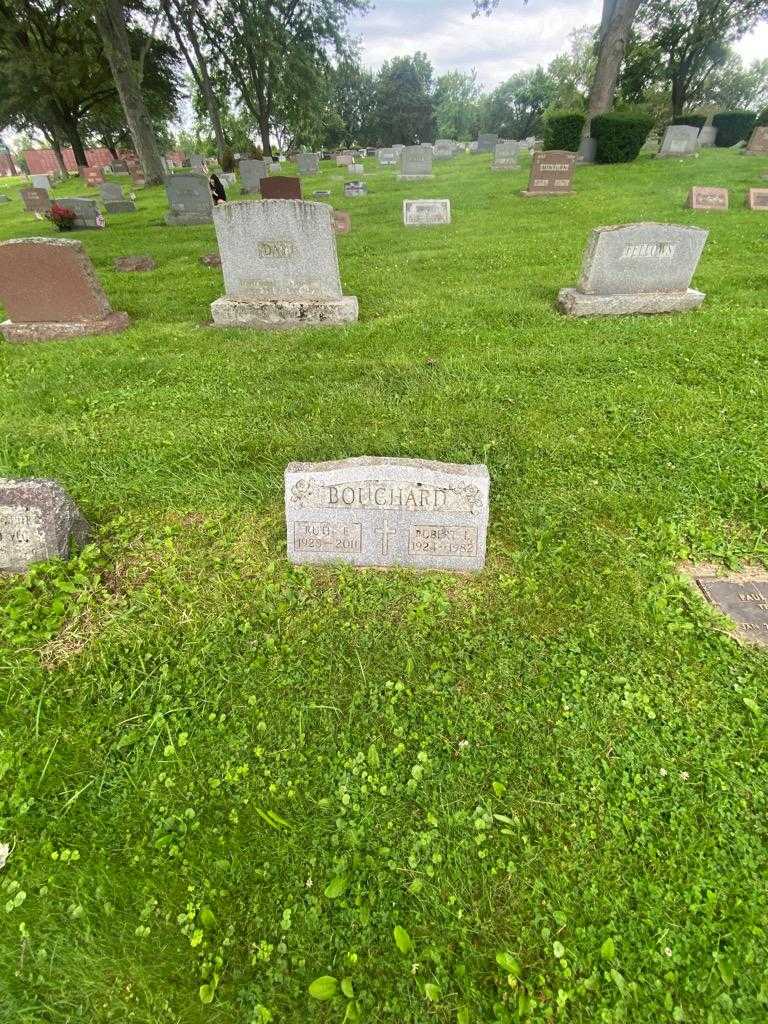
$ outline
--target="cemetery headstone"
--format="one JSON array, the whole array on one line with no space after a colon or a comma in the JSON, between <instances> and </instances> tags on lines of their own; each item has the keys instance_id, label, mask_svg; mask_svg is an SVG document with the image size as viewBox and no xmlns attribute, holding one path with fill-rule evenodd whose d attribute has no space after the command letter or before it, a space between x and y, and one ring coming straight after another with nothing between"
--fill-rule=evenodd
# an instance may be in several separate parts
<instances>
[{"instance_id":1,"label":"cemetery headstone","mask_svg":"<svg viewBox=\"0 0 768 1024\"><path fill-rule=\"evenodd\" d=\"M368 188L365 182L357 180L353 181L345 182L344 187L344 193L345 197L354 198L360 197L368 194Z\"/></svg>"},{"instance_id":2,"label":"cemetery headstone","mask_svg":"<svg viewBox=\"0 0 768 1024\"><path fill-rule=\"evenodd\" d=\"M499 141L499 136L495 133L487 133L478 135L476 152L478 153L493 152Z\"/></svg>"},{"instance_id":3,"label":"cemetery headstone","mask_svg":"<svg viewBox=\"0 0 768 1024\"><path fill-rule=\"evenodd\" d=\"M657 157L692 156L697 152L699 131L697 127L685 125L669 125L666 130Z\"/></svg>"},{"instance_id":4,"label":"cemetery headstone","mask_svg":"<svg viewBox=\"0 0 768 1024\"><path fill-rule=\"evenodd\" d=\"M764 126L759 126L754 129L744 152L750 155L768 155L768 125Z\"/></svg>"},{"instance_id":5,"label":"cemetery headstone","mask_svg":"<svg viewBox=\"0 0 768 1024\"><path fill-rule=\"evenodd\" d=\"M733 634L735 638L760 645L768 645L768 576L763 572L753 570L720 578L711 572L696 571L694 578L696 584L711 605L733 622L734 626Z\"/></svg>"},{"instance_id":6,"label":"cemetery headstone","mask_svg":"<svg viewBox=\"0 0 768 1024\"><path fill-rule=\"evenodd\" d=\"M350 215L347 211L333 210L333 228L335 233L341 235L348 235L351 231L351 219Z\"/></svg>"},{"instance_id":7,"label":"cemetery headstone","mask_svg":"<svg viewBox=\"0 0 768 1024\"><path fill-rule=\"evenodd\" d=\"M156 261L150 256L129 256L114 259L114 270L121 272L144 272L156 269Z\"/></svg>"},{"instance_id":8,"label":"cemetery headstone","mask_svg":"<svg viewBox=\"0 0 768 1024\"><path fill-rule=\"evenodd\" d=\"M32 174L31 177L32 186L35 188L49 190L50 188L50 181L47 174Z\"/></svg>"},{"instance_id":9,"label":"cemetery headstone","mask_svg":"<svg viewBox=\"0 0 768 1024\"><path fill-rule=\"evenodd\" d=\"M213 216L224 276L225 295L211 305L213 323L218 325L278 329L306 326L338 325L358 320L357 298L342 294L331 207L325 204L298 200L264 200L260 202L230 203L215 207Z\"/></svg>"},{"instance_id":10,"label":"cemetery headstone","mask_svg":"<svg viewBox=\"0 0 768 1024\"><path fill-rule=\"evenodd\" d=\"M89 167L82 168L82 175L87 185L94 188L104 183L105 179L102 169L99 167Z\"/></svg>"},{"instance_id":11,"label":"cemetery headstone","mask_svg":"<svg viewBox=\"0 0 768 1024\"><path fill-rule=\"evenodd\" d=\"M456 145L452 140L444 139L437 139L433 148L433 157L438 160L451 159L455 155L456 149Z\"/></svg>"},{"instance_id":12,"label":"cemetery headstone","mask_svg":"<svg viewBox=\"0 0 768 1024\"><path fill-rule=\"evenodd\" d=\"M715 145L718 130L715 126L709 125L705 125L699 130L698 143L700 148L703 147L707 148L712 147Z\"/></svg>"},{"instance_id":13,"label":"cemetery headstone","mask_svg":"<svg viewBox=\"0 0 768 1024\"><path fill-rule=\"evenodd\" d=\"M146 185L146 179L142 168L138 165L130 165L130 173L132 184L136 187L142 187Z\"/></svg>"},{"instance_id":14,"label":"cemetery headstone","mask_svg":"<svg viewBox=\"0 0 768 1024\"><path fill-rule=\"evenodd\" d=\"M48 190L44 188L25 188L20 191L21 196L26 211L35 213L39 212L44 213L50 210L52 203Z\"/></svg>"},{"instance_id":15,"label":"cemetery headstone","mask_svg":"<svg viewBox=\"0 0 768 1024\"><path fill-rule=\"evenodd\" d=\"M72 227L76 230L89 229L101 229L105 227L104 218L101 214L96 200L78 196L60 197L57 201L59 205L75 212L75 220Z\"/></svg>"},{"instance_id":16,"label":"cemetery headstone","mask_svg":"<svg viewBox=\"0 0 768 1024\"><path fill-rule=\"evenodd\" d=\"M359 163L352 163L349 167L349 173L356 175L361 175L365 173L365 168L363 164Z\"/></svg>"},{"instance_id":17,"label":"cemetery headstone","mask_svg":"<svg viewBox=\"0 0 768 1024\"><path fill-rule=\"evenodd\" d=\"M319 159L316 153L299 153L296 158L298 173L306 176L316 175L319 170Z\"/></svg>"},{"instance_id":18,"label":"cemetery headstone","mask_svg":"<svg viewBox=\"0 0 768 1024\"><path fill-rule=\"evenodd\" d=\"M747 202L748 209L755 211L768 211L768 188L752 188L748 189Z\"/></svg>"},{"instance_id":19,"label":"cemetery headstone","mask_svg":"<svg viewBox=\"0 0 768 1024\"><path fill-rule=\"evenodd\" d=\"M399 159L399 154L406 148L404 144L395 144L391 147L398 157Z\"/></svg>"},{"instance_id":20,"label":"cemetery headstone","mask_svg":"<svg viewBox=\"0 0 768 1024\"><path fill-rule=\"evenodd\" d=\"M528 188L521 193L525 196L558 195L565 195L572 194L572 184L574 168L576 160L576 154L569 151L555 151L534 151L532 159Z\"/></svg>"},{"instance_id":21,"label":"cemetery headstone","mask_svg":"<svg viewBox=\"0 0 768 1024\"><path fill-rule=\"evenodd\" d=\"M102 201L108 214L132 213L136 211L135 203L130 199L123 195L122 187L111 183L107 183L98 187L99 189Z\"/></svg>"},{"instance_id":22,"label":"cemetery headstone","mask_svg":"<svg viewBox=\"0 0 768 1024\"><path fill-rule=\"evenodd\" d=\"M705 298L705 294L689 287L708 234L706 230L696 227L645 222L633 224L597 228L592 231L584 256L581 279L577 288L567 288L560 291L557 302L559 310L568 315L581 316L665 313L691 310L699 306Z\"/></svg>"},{"instance_id":23,"label":"cemetery headstone","mask_svg":"<svg viewBox=\"0 0 768 1024\"><path fill-rule=\"evenodd\" d=\"M263 199L302 199L301 184L299 177L283 176L283 175L262 179L261 186L261 194Z\"/></svg>"},{"instance_id":24,"label":"cemetery headstone","mask_svg":"<svg viewBox=\"0 0 768 1024\"><path fill-rule=\"evenodd\" d=\"M206 163L205 158L200 154L194 153L190 155L190 168L194 171L201 174L206 173Z\"/></svg>"},{"instance_id":25,"label":"cemetery headstone","mask_svg":"<svg viewBox=\"0 0 768 1024\"><path fill-rule=\"evenodd\" d=\"M266 161L267 171L268 176L277 176L282 175L281 161L278 159L270 161Z\"/></svg>"},{"instance_id":26,"label":"cemetery headstone","mask_svg":"<svg viewBox=\"0 0 768 1024\"><path fill-rule=\"evenodd\" d=\"M362 457L330 462L289 464L285 471L285 510L289 559L296 564L348 563L357 566L393 567L398 566L427 570L479 571L484 567L489 507L489 474L485 465L463 465L412 459Z\"/></svg>"},{"instance_id":27,"label":"cemetery headstone","mask_svg":"<svg viewBox=\"0 0 768 1024\"><path fill-rule=\"evenodd\" d=\"M165 216L165 223L170 226L199 225L211 222L213 205L208 180L201 175L190 173L175 173L165 177L164 181L169 205L169 209Z\"/></svg>"},{"instance_id":28,"label":"cemetery headstone","mask_svg":"<svg viewBox=\"0 0 768 1024\"><path fill-rule=\"evenodd\" d=\"M0 478L0 572L24 573L31 564L53 558L68 559L73 544L79 547L86 543L91 529L74 502L64 489L54 480L35 478L18 479Z\"/></svg>"},{"instance_id":29,"label":"cemetery headstone","mask_svg":"<svg viewBox=\"0 0 768 1024\"><path fill-rule=\"evenodd\" d=\"M218 176L221 181L225 186L230 187L236 185L236 176L234 172L229 172L219 171Z\"/></svg>"},{"instance_id":30,"label":"cemetery headstone","mask_svg":"<svg viewBox=\"0 0 768 1024\"><path fill-rule=\"evenodd\" d=\"M95 273L82 244L79 240L53 238L27 238L0 242L0 303L5 309L9 319L0 324L0 331L9 342L31 342L85 335L111 333L125 329L130 322L126 313L113 311Z\"/></svg>"},{"instance_id":31,"label":"cemetery headstone","mask_svg":"<svg viewBox=\"0 0 768 1024\"><path fill-rule=\"evenodd\" d=\"M432 153L419 146L409 146L404 148L400 155L400 172L398 176L399 180L415 180L433 177L432 166Z\"/></svg>"},{"instance_id":32,"label":"cemetery headstone","mask_svg":"<svg viewBox=\"0 0 768 1024\"><path fill-rule=\"evenodd\" d=\"M422 199L418 200L403 200L403 221L405 226L419 226L442 225L451 224L451 208L449 199Z\"/></svg>"},{"instance_id":33,"label":"cemetery headstone","mask_svg":"<svg viewBox=\"0 0 768 1024\"><path fill-rule=\"evenodd\" d=\"M259 192L261 180L267 176L267 168L266 161L253 159L245 159L240 161L238 167L240 175L240 179L241 193L248 194Z\"/></svg>"},{"instance_id":34,"label":"cemetery headstone","mask_svg":"<svg viewBox=\"0 0 768 1024\"><path fill-rule=\"evenodd\" d=\"M589 137L581 140L577 153L576 164L594 164L596 157L597 143L597 139Z\"/></svg>"},{"instance_id":35,"label":"cemetery headstone","mask_svg":"<svg viewBox=\"0 0 768 1024\"><path fill-rule=\"evenodd\" d=\"M337 155L336 160L336 167L348 167L354 162L354 158L352 154L341 153Z\"/></svg>"},{"instance_id":36,"label":"cemetery headstone","mask_svg":"<svg viewBox=\"0 0 768 1024\"><path fill-rule=\"evenodd\" d=\"M380 166L392 166L397 164L398 160L395 150L391 148L382 148L377 151L377 158Z\"/></svg>"},{"instance_id":37,"label":"cemetery headstone","mask_svg":"<svg viewBox=\"0 0 768 1024\"><path fill-rule=\"evenodd\" d=\"M113 162L111 166L113 174L128 174L129 169L127 162L119 160Z\"/></svg>"},{"instance_id":38,"label":"cemetery headstone","mask_svg":"<svg viewBox=\"0 0 768 1024\"><path fill-rule=\"evenodd\" d=\"M513 171L519 169L518 157L519 149L520 148L518 143L511 141L509 142L499 142L494 149L491 167L492 171Z\"/></svg>"},{"instance_id":39,"label":"cemetery headstone","mask_svg":"<svg viewBox=\"0 0 768 1024\"><path fill-rule=\"evenodd\" d=\"M729 193L727 188L694 186L689 191L686 204L688 208L695 210L727 210L729 206Z\"/></svg>"}]
</instances>

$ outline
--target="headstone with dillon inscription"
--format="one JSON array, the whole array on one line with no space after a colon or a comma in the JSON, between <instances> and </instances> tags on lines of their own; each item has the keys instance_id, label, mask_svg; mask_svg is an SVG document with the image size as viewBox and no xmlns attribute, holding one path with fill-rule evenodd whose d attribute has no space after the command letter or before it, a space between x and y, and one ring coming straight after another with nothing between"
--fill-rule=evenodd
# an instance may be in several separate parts
<instances>
[{"instance_id":1,"label":"headstone with dillon inscription","mask_svg":"<svg viewBox=\"0 0 768 1024\"><path fill-rule=\"evenodd\" d=\"M89 537L89 526L72 499L56 481L32 478L22 479L0 478L0 572L24 572L31 564L56 557L68 559L72 543L81 547Z\"/></svg>"},{"instance_id":2,"label":"headstone with dillon inscription","mask_svg":"<svg viewBox=\"0 0 768 1024\"><path fill-rule=\"evenodd\" d=\"M201 175L190 173L175 173L165 177L164 181L169 205L169 209L165 216L165 223L170 226L181 226L206 224L211 222L213 204L208 179Z\"/></svg>"},{"instance_id":3,"label":"headstone with dillon inscription","mask_svg":"<svg viewBox=\"0 0 768 1024\"><path fill-rule=\"evenodd\" d=\"M664 313L685 311L697 308L703 301L706 295L689 287L709 231L701 228L646 222L617 226L600 227L592 231L584 257L581 280L577 288L567 288L560 291L557 302L559 310L567 315L582 316Z\"/></svg>"},{"instance_id":4,"label":"headstone with dillon inscription","mask_svg":"<svg viewBox=\"0 0 768 1024\"><path fill-rule=\"evenodd\" d=\"M423 199L419 200L403 200L403 221L406 226L418 226L443 225L451 223L451 208L449 199Z\"/></svg>"},{"instance_id":5,"label":"headstone with dillon inscription","mask_svg":"<svg viewBox=\"0 0 768 1024\"><path fill-rule=\"evenodd\" d=\"M214 208L213 217L222 264L226 294L211 305L213 323L224 326L245 326L263 329L280 329L344 324L358 319L357 298L342 294L331 207L325 204L298 200L263 200L259 202L226 203Z\"/></svg>"},{"instance_id":6,"label":"headstone with dillon inscription","mask_svg":"<svg viewBox=\"0 0 768 1024\"><path fill-rule=\"evenodd\" d=\"M668 157L679 157L695 155L699 147L699 130L696 126L682 125L670 125L666 129L657 158Z\"/></svg>"},{"instance_id":7,"label":"headstone with dillon inscription","mask_svg":"<svg viewBox=\"0 0 768 1024\"><path fill-rule=\"evenodd\" d=\"M244 159L239 162L238 168L240 175L240 179L241 193L248 194L259 192L262 179L266 178L268 173L267 162L263 160L251 159Z\"/></svg>"},{"instance_id":8,"label":"headstone with dillon inscription","mask_svg":"<svg viewBox=\"0 0 768 1024\"><path fill-rule=\"evenodd\" d=\"M432 152L420 146L408 146L403 149L400 155L400 172L397 177L401 180L415 180L433 177L432 166Z\"/></svg>"},{"instance_id":9,"label":"headstone with dillon inscription","mask_svg":"<svg viewBox=\"0 0 768 1024\"><path fill-rule=\"evenodd\" d=\"M747 198L747 208L753 211L761 211L768 212L768 188L749 188Z\"/></svg>"},{"instance_id":10,"label":"headstone with dillon inscription","mask_svg":"<svg viewBox=\"0 0 768 1024\"><path fill-rule=\"evenodd\" d=\"M31 342L121 331L130 324L127 314L113 311L80 240L41 237L11 240L0 243L0 303L5 309L9 319L0 324L0 331L9 342Z\"/></svg>"},{"instance_id":11,"label":"headstone with dillon inscription","mask_svg":"<svg viewBox=\"0 0 768 1024\"><path fill-rule=\"evenodd\" d=\"M285 509L289 558L292 562L317 564L342 562L358 566L392 567L399 566L427 570L479 571L484 567L489 507L489 474L485 465L464 465L413 459L363 457L323 463L291 463L285 469Z\"/></svg>"},{"instance_id":12,"label":"headstone with dillon inscription","mask_svg":"<svg viewBox=\"0 0 768 1024\"><path fill-rule=\"evenodd\" d=\"M686 205L689 209L702 211L715 210L729 210L729 193L727 188L699 186L693 186L688 193Z\"/></svg>"},{"instance_id":13,"label":"headstone with dillon inscription","mask_svg":"<svg viewBox=\"0 0 768 1024\"><path fill-rule=\"evenodd\" d=\"M768 125L756 127L753 131L748 143L744 151L748 155L768 155Z\"/></svg>"},{"instance_id":14,"label":"headstone with dillon inscription","mask_svg":"<svg viewBox=\"0 0 768 1024\"><path fill-rule=\"evenodd\" d=\"M521 192L523 196L567 195L572 194L572 182L577 153L567 151L535 151L533 155L529 180L528 189Z\"/></svg>"}]
</instances>

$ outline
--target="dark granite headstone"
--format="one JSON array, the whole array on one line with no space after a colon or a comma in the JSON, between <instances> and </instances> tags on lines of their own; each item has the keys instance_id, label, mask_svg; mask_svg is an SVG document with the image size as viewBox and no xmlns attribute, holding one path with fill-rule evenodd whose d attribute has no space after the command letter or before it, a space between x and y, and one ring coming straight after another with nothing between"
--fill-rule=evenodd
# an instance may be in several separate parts
<instances>
[{"instance_id":1,"label":"dark granite headstone","mask_svg":"<svg viewBox=\"0 0 768 1024\"><path fill-rule=\"evenodd\" d=\"M25 208L26 212L39 212L44 213L51 209L52 202L47 189L41 188L26 188L21 190L21 195Z\"/></svg>"},{"instance_id":2,"label":"dark granite headstone","mask_svg":"<svg viewBox=\"0 0 768 1024\"><path fill-rule=\"evenodd\" d=\"M695 577L696 583L709 601L736 624L736 633L740 638L768 646L768 578L719 579L714 577Z\"/></svg>"},{"instance_id":3,"label":"dark granite headstone","mask_svg":"<svg viewBox=\"0 0 768 1024\"><path fill-rule=\"evenodd\" d=\"M261 184L261 194L263 199L302 199L300 178L296 177L277 175L262 179Z\"/></svg>"},{"instance_id":4,"label":"dark granite headstone","mask_svg":"<svg viewBox=\"0 0 768 1024\"><path fill-rule=\"evenodd\" d=\"M576 154L568 151L536 151L533 155L528 188L521 193L526 196L553 195L566 195L572 193L572 183Z\"/></svg>"}]
</instances>

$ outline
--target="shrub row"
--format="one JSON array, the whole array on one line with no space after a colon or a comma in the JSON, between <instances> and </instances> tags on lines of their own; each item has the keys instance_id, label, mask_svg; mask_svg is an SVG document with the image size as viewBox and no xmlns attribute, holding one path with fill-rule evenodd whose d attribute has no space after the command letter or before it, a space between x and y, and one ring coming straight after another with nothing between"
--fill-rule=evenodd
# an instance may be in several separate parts
<instances>
[{"instance_id":1,"label":"shrub row","mask_svg":"<svg viewBox=\"0 0 768 1024\"><path fill-rule=\"evenodd\" d=\"M752 111L724 111L713 116L712 123L717 129L716 146L722 148L732 146L741 141L747 139L753 128L757 117Z\"/></svg>"},{"instance_id":2,"label":"shrub row","mask_svg":"<svg viewBox=\"0 0 768 1024\"><path fill-rule=\"evenodd\" d=\"M578 150L586 117L583 113L576 111L567 111L553 110L545 115L543 139L544 150L565 150L574 152Z\"/></svg>"},{"instance_id":3,"label":"shrub row","mask_svg":"<svg viewBox=\"0 0 768 1024\"><path fill-rule=\"evenodd\" d=\"M637 157L653 126L653 117L642 112L611 112L596 116L591 123L591 136L597 140L596 159L598 163L618 163L631 162Z\"/></svg>"}]
</instances>

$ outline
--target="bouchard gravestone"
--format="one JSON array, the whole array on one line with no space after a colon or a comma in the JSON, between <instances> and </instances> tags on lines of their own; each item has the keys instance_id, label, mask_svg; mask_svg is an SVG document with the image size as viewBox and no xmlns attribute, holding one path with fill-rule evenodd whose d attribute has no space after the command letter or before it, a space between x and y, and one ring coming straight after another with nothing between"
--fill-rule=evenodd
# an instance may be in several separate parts
<instances>
[{"instance_id":1,"label":"bouchard gravestone","mask_svg":"<svg viewBox=\"0 0 768 1024\"><path fill-rule=\"evenodd\" d=\"M572 194L572 185L576 153L568 151L534 151L532 160L528 188L521 193L525 196L564 195Z\"/></svg>"},{"instance_id":2,"label":"bouchard gravestone","mask_svg":"<svg viewBox=\"0 0 768 1024\"><path fill-rule=\"evenodd\" d=\"M703 302L705 295L689 286L709 232L702 228L645 222L619 226L600 227L592 231L584 257L581 280L577 287L560 290L557 304L560 311L568 315L581 316L666 313L692 310Z\"/></svg>"},{"instance_id":3,"label":"bouchard gravestone","mask_svg":"<svg viewBox=\"0 0 768 1024\"><path fill-rule=\"evenodd\" d=\"M285 509L289 558L292 562L316 564L342 562L358 566L392 567L399 566L427 570L479 571L484 567L489 507L489 474L485 465L464 465L413 459L362 457L330 462L289 464L285 471Z\"/></svg>"},{"instance_id":4,"label":"bouchard gravestone","mask_svg":"<svg viewBox=\"0 0 768 1024\"><path fill-rule=\"evenodd\" d=\"M72 545L82 546L87 540L90 532L88 524L71 498L58 483L52 480L31 478L23 479L0 478L0 572L24 572L31 564L56 557L67 559Z\"/></svg>"},{"instance_id":5,"label":"bouchard gravestone","mask_svg":"<svg viewBox=\"0 0 768 1024\"><path fill-rule=\"evenodd\" d=\"M259 202L227 203L214 208L213 217L222 265L226 295L211 304L213 324L224 326L245 326L263 329L280 329L344 324L358 319L357 298L342 294L331 207L325 204L298 200L263 200Z\"/></svg>"},{"instance_id":6,"label":"bouchard gravestone","mask_svg":"<svg viewBox=\"0 0 768 1024\"><path fill-rule=\"evenodd\" d=\"M423 226L451 224L451 208L449 199L431 199L409 200L405 199L403 203L403 221L405 226Z\"/></svg>"}]
</instances>

